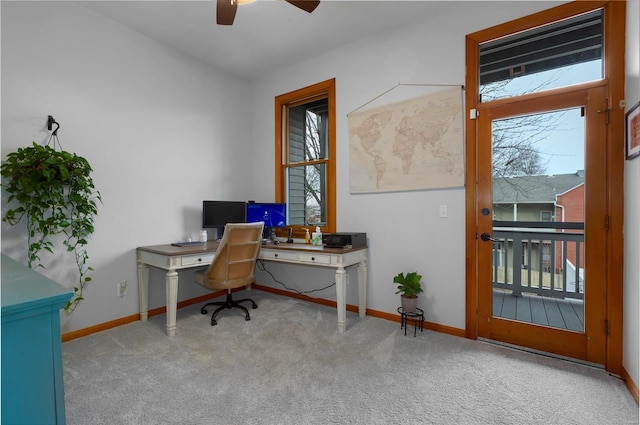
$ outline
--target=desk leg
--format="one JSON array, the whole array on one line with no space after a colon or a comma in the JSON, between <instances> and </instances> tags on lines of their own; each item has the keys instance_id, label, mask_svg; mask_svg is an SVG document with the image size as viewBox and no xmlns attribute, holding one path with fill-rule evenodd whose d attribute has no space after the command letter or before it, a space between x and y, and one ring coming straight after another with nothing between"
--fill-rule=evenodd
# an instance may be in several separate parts
<instances>
[{"instance_id":1,"label":"desk leg","mask_svg":"<svg viewBox=\"0 0 640 425\"><path fill-rule=\"evenodd\" d=\"M359 317L364 318L366 314L367 287L367 269L366 260L362 260L358 265L358 279L359 307Z\"/></svg>"},{"instance_id":2,"label":"desk leg","mask_svg":"<svg viewBox=\"0 0 640 425\"><path fill-rule=\"evenodd\" d=\"M148 318L148 290L149 280L148 278L149 274L149 270L148 265L142 263L138 263L137 271L138 273L138 284L139 306L139 315L141 321L146 321Z\"/></svg>"},{"instance_id":3,"label":"desk leg","mask_svg":"<svg viewBox=\"0 0 640 425\"><path fill-rule=\"evenodd\" d=\"M346 281L347 277L346 272L344 268L338 268L335 275L336 283L337 312L338 318L338 329L341 333L345 331L346 327Z\"/></svg>"},{"instance_id":4,"label":"desk leg","mask_svg":"<svg viewBox=\"0 0 640 425\"><path fill-rule=\"evenodd\" d=\"M174 336L176 332L176 321L177 303L178 281L178 273L174 270L169 270L166 274L166 307L167 315L166 334L169 336Z\"/></svg>"}]
</instances>

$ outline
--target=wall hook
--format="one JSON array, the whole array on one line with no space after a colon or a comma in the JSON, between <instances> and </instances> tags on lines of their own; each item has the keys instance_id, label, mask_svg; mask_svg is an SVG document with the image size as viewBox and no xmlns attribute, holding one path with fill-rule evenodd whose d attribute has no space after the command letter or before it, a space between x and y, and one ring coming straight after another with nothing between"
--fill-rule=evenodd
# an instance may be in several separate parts
<instances>
[{"instance_id":1,"label":"wall hook","mask_svg":"<svg viewBox=\"0 0 640 425\"><path fill-rule=\"evenodd\" d=\"M47 126L48 130L52 130L52 126L53 124L57 125L57 126L54 131L53 130L52 136L57 136L57 132L60 127L60 124L50 115L49 114L47 122Z\"/></svg>"},{"instance_id":2,"label":"wall hook","mask_svg":"<svg viewBox=\"0 0 640 425\"><path fill-rule=\"evenodd\" d=\"M51 115L48 115L47 124L47 126L48 130L52 130L54 123L56 127L51 134L47 143L47 147L53 140L53 148L55 151L56 145L57 144L58 145L61 151L62 151L62 147L60 143L57 134L58 129L59 131L60 125Z\"/></svg>"}]
</instances>

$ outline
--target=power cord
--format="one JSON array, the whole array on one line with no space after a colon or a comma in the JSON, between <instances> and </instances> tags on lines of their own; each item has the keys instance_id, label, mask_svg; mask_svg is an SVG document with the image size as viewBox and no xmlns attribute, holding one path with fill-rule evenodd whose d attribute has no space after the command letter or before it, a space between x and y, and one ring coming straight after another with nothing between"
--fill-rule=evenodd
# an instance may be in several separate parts
<instances>
[{"instance_id":1,"label":"power cord","mask_svg":"<svg viewBox=\"0 0 640 425\"><path fill-rule=\"evenodd\" d=\"M287 287L286 284L276 279L274 275L267 269L265 264L263 260L258 260L257 263L259 269L267 273L271 278L274 282L279 284L285 289L302 295L306 295L312 293L321 291L330 288L337 283L334 282L324 287L307 291L300 291L296 289Z\"/></svg>"}]
</instances>

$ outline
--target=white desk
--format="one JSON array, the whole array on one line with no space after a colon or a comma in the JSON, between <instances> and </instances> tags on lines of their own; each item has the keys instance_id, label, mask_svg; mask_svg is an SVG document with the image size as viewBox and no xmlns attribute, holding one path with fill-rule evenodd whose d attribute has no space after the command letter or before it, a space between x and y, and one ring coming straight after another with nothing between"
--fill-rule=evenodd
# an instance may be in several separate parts
<instances>
[{"instance_id":1,"label":"white desk","mask_svg":"<svg viewBox=\"0 0 640 425\"><path fill-rule=\"evenodd\" d=\"M359 317L363 318L366 313L367 268L366 264L367 248L346 249L332 248L302 244L288 244L282 243L278 245L263 245L258 256L261 260L313 266L335 268L337 311L339 332L344 332L346 328L346 286L348 282L348 275L345 269L350 266L358 265ZM169 337L175 335L178 285L178 270L205 266L211 263L218 245L217 241L208 241L204 246L186 247L178 247L170 245L162 245L137 247L139 306L140 320L145 321L148 317L148 304L149 266L156 267L167 271L165 276L167 317L166 332Z\"/></svg>"}]
</instances>

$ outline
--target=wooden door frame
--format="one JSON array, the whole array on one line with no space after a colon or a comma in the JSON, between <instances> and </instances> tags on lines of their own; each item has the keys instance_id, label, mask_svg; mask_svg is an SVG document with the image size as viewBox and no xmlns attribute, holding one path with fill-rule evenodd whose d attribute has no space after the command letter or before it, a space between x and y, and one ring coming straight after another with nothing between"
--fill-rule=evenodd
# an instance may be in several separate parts
<instances>
[{"instance_id":1,"label":"wooden door frame","mask_svg":"<svg viewBox=\"0 0 640 425\"><path fill-rule=\"evenodd\" d=\"M476 121L471 118L471 111L478 108L477 96L479 83L478 63L479 44L496 38L568 17L598 9L604 9L604 68L608 86L609 125L607 129L607 180L606 184L609 230L606 235L607 283L606 317L608 333L606 337L606 355L605 366L608 371L618 374L622 372L623 280L623 202L622 191L624 179L624 89L625 16L626 1L604 0L600 1L576 1L467 35L466 40L466 93L465 97L466 113L465 123L466 129L465 149L466 159L465 193L466 213L466 262L466 313L465 334L467 338L478 339L478 270L477 225L479 216L478 205L491 203L491 194L477 192L478 153Z\"/></svg>"}]
</instances>

